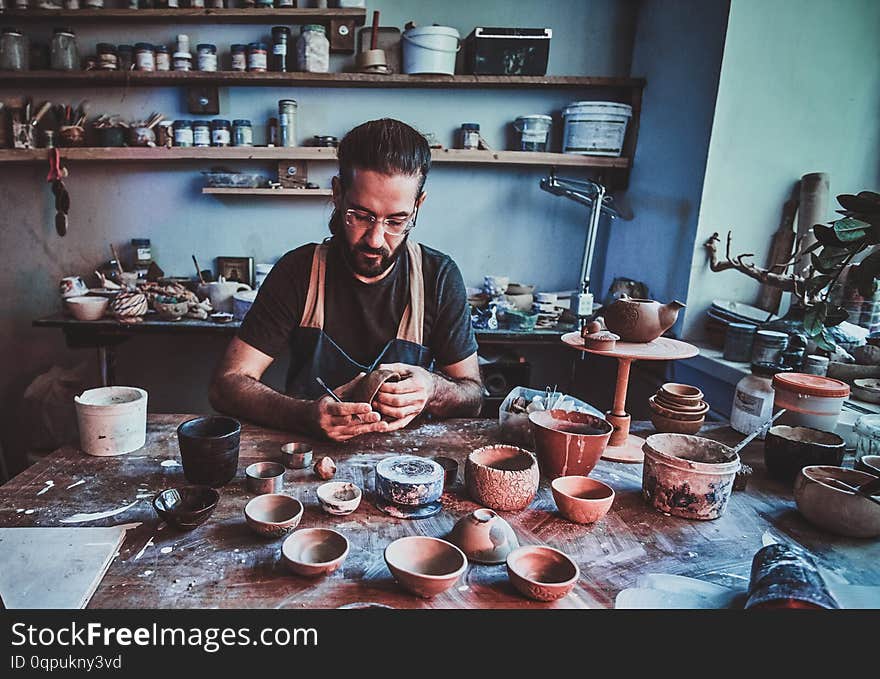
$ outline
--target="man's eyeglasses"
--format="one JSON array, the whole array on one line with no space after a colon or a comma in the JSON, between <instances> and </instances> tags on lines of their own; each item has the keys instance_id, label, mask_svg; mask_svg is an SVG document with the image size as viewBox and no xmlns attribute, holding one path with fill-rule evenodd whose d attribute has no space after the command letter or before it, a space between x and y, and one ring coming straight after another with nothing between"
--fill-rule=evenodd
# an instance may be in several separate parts
<instances>
[{"instance_id":1,"label":"man's eyeglasses","mask_svg":"<svg viewBox=\"0 0 880 679\"><path fill-rule=\"evenodd\" d=\"M347 209L344 214L345 223L349 228L366 230L374 227L378 221L381 223L385 232L395 236L401 236L406 234L416 226L416 221L418 214L418 207L416 207L412 215L405 218L385 218L379 219L373 214L352 208Z\"/></svg>"}]
</instances>

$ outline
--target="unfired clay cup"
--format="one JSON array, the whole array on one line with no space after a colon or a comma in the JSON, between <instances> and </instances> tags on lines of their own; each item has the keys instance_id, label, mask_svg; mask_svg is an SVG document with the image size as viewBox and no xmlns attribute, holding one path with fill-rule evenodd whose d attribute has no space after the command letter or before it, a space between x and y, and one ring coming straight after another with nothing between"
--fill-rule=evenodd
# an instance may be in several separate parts
<instances>
[{"instance_id":1,"label":"unfired clay cup","mask_svg":"<svg viewBox=\"0 0 880 679\"><path fill-rule=\"evenodd\" d=\"M329 574L338 569L343 563L349 552L349 542L344 535L332 529L320 528L310 528L294 532L285 539L282 545L282 560L296 574L308 577L316 577Z\"/></svg>"},{"instance_id":2,"label":"unfired clay cup","mask_svg":"<svg viewBox=\"0 0 880 679\"><path fill-rule=\"evenodd\" d=\"M604 517L613 503L615 494L610 486L597 480L582 476L566 476L554 479L551 483L551 489L553 497L560 512L565 518L576 523L587 524L594 523Z\"/></svg>"},{"instance_id":3,"label":"unfired clay cup","mask_svg":"<svg viewBox=\"0 0 880 679\"><path fill-rule=\"evenodd\" d=\"M570 592L576 584L580 574L578 565L560 550L545 546L530 545L518 548L508 555L506 562L508 575L513 586L525 596L538 601L551 601L561 598Z\"/></svg>"},{"instance_id":4,"label":"unfired clay cup","mask_svg":"<svg viewBox=\"0 0 880 679\"><path fill-rule=\"evenodd\" d=\"M292 497L281 494L262 494L249 501L245 507L244 512L247 524L254 532L263 537L273 538L282 537L295 529L299 524L302 518L304 508L300 501Z\"/></svg>"},{"instance_id":5,"label":"unfired clay cup","mask_svg":"<svg viewBox=\"0 0 880 679\"><path fill-rule=\"evenodd\" d=\"M441 539L425 536L408 536L394 541L388 545L384 551L384 558L389 569L401 587L422 598L430 598L447 590L457 581L467 568L467 559L464 553L454 545Z\"/></svg>"}]
</instances>

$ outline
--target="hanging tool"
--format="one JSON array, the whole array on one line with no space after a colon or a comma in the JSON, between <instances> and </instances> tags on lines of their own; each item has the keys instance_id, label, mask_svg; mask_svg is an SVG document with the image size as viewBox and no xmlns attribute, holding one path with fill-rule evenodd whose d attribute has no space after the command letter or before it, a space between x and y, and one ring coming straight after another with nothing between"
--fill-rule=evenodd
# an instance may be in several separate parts
<instances>
[{"instance_id":1,"label":"hanging tool","mask_svg":"<svg viewBox=\"0 0 880 679\"><path fill-rule=\"evenodd\" d=\"M56 147L49 150L49 172L47 176L47 182L51 182L53 195L55 196L55 207L56 211L55 220L55 225L58 235L62 237L66 235L68 228L68 216L70 205L70 196L62 180L63 177L67 176L67 171L61 167L61 159L59 150Z\"/></svg>"}]
</instances>

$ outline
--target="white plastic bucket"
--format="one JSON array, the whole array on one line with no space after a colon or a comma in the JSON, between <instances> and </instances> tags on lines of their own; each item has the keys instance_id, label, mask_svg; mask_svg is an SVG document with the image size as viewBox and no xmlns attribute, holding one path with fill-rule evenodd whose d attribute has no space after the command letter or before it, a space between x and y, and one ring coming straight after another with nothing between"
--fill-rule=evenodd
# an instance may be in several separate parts
<instances>
[{"instance_id":1,"label":"white plastic bucket","mask_svg":"<svg viewBox=\"0 0 880 679\"><path fill-rule=\"evenodd\" d=\"M408 74L437 74L454 75L456 56L461 47L460 33L455 28L443 26L414 27L402 33L403 51L403 73Z\"/></svg>"},{"instance_id":2,"label":"white plastic bucket","mask_svg":"<svg viewBox=\"0 0 880 679\"><path fill-rule=\"evenodd\" d=\"M586 155L611 156L620 157L622 150L627 126L632 114L632 107L626 104L611 102L594 102L584 101L572 103L563 110L564 127L563 138L563 153Z\"/></svg>"},{"instance_id":3,"label":"white plastic bucket","mask_svg":"<svg viewBox=\"0 0 880 679\"><path fill-rule=\"evenodd\" d=\"M87 390L75 397L75 401L80 438L80 447L86 454L97 456L110 456L124 454L138 449L145 445L147 404L147 391L134 387L112 386Z\"/></svg>"},{"instance_id":4,"label":"white plastic bucket","mask_svg":"<svg viewBox=\"0 0 880 679\"><path fill-rule=\"evenodd\" d=\"M250 309L257 295L257 290L245 290L233 294L232 303L233 313L234 319L241 321Z\"/></svg>"},{"instance_id":5,"label":"white plastic bucket","mask_svg":"<svg viewBox=\"0 0 880 679\"><path fill-rule=\"evenodd\" d=\"M514 127L519 134L519 142L517 150L522 151L544 152L548 150L547 146L549 134L552 126L552 120L551 116L539 114L518 117L514 122Z\"/></svg>"}]
</instances>

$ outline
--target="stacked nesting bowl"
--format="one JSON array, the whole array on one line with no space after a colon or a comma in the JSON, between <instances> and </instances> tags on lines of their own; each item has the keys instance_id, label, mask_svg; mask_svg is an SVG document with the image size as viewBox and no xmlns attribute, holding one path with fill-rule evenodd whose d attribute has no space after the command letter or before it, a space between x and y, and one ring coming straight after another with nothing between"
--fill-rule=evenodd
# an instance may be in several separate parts
<instances>
[{"instance_id":1,"label":"stacked nesting bowl","mask_svg":"<svg viewBox=\"0 0 880 679\"><path fill-rule=\"evenodd\" d=\"M702 391L696 387L677 383L665 383L649 400L652 422L657 431L663 433L696 434L703 425L709 406L704 400Z\"/></svg>"}]
</instances>

